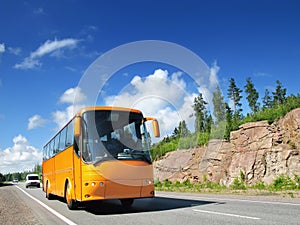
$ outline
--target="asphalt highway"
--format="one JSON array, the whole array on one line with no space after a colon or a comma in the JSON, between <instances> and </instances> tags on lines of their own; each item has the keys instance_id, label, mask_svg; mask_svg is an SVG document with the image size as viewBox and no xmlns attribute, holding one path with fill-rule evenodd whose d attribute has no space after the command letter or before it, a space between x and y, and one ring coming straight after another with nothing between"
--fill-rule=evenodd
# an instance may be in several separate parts
<instances>
[{"instance_id":1,"label":"asphalt highway","mask_svg":"<svg viewBox=\"0 0 300 225\"><path fill-rule=\"evenodd\" d=\"M232 225L259 224L285 225L300 224L300 201L295 200L293 201L284 200L278 201L263 200L259 198L253 198L211 195L190 194L182 193L170 193L162 192L156 193L156 197L152 199L137 199L129 210L124 209L118 200L103 201L103 202L86 205L77 210L72 211L68 209L62 199L49 200L45 198L45 194L41 188L30 188L26 189L24 183L19 183L11 187L18 189L18 193L23 201L31 208L36 218L43 224L51 225L68 224L72 225L79 224L86 224L91 225L96 224L111 225L131 225L135 224L142 225L166 224L179 225L196 225L206 224L215 225L220 224L224 225L228 224Z\"/></svg>"}]
</instances>

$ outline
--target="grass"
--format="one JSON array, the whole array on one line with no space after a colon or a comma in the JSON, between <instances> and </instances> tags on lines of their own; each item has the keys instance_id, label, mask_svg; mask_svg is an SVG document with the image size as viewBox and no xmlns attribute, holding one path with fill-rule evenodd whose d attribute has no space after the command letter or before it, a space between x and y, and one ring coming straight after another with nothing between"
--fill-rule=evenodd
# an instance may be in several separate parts
<instances>
[{"instance_id":1,"label":"grass","mask_svg":"<svg viewBox=\"0 0 300 225\"><path fill-rule=\"evenodd\" d=\"M233 182L229 187L216 183L210 182L205 176L202 182L191 183L190 180L186 180L183 182L175 181L177 182L172 182L168 180L161 182L157 180L155 182L155 187L157 191L179 192L204 193L234 194L251 195L270 196L279 195L283 197L300 198L300 177L296 175L292 178L286 175L281 175L274 179L272 183L268 185L261 181L261 182L252 185L248 185L241 174L240 177L236 177Z\"/></svg>"}]
</instances>

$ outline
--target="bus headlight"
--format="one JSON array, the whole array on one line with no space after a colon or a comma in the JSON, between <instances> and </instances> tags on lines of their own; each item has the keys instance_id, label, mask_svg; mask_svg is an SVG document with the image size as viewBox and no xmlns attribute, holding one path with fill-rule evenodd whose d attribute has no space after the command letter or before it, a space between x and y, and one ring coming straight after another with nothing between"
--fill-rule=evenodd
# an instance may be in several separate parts
<instances>
[{"instance_id":1,"label":"bus headlight","mask_svg":"<svg viewBox=\"0 0 300 225\"><path fill-rule=\"evenodd\" d=\"M143 183L145 184L143 185L150 185L154 183L155 182L151 179L145 179Z\"/></svg>"}]
</instances>

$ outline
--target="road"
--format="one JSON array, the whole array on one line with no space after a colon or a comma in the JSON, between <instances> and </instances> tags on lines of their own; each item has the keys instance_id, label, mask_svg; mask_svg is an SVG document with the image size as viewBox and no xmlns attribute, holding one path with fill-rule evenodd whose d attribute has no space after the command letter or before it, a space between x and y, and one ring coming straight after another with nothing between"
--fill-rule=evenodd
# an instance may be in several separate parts
<instances>
[{"instance_id":1,"label":"road","mask_svg":"<svg viewBox=\"0 0 300 225\"><path fill-rule=\"evenodd\" d=\"M81 224L130 225L136 224L141 225L167 224L178 225L196 225L206 224L215 225L220 224L224 225L253 224L260 224L285 225L300 224L300 204L299 199L292 202L284 202L264 201L256 199L245 199L245 197L236 197L212 195L185 194L183 193L157 193L155 199L144 199L136 200L131 209L127 210L123 209L118 201L107 201L96 204L92 204L74 211L70 211L61 199L47 200L44 193L41 188L30 188L26 189L23 183L19 183L11 188L17 188L22 199L32 210L36 218L43 224L51 225L68 224Z\"/></svg>"}]
</instances>

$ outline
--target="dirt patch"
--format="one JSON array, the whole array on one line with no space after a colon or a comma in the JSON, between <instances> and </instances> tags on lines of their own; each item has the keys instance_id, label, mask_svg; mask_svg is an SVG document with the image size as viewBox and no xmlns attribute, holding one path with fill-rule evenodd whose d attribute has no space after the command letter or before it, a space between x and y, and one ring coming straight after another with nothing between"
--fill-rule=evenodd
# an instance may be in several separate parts
<instances>
[{"instance_id":1,"label":"dirt patch","mask_svg":"<svg viewBox=\"0 0 300 225\"><path fill-rule=\"evenodd\" d=\"M0 224L13 225L19 224L22 225L38 225L40 224L33 214L32 210L25 204L23 202L17 193L17 192L16 188L12 187L12 185L6 184L8 185L4 185L0 186Z\"/></svg>"}]
</instances>

